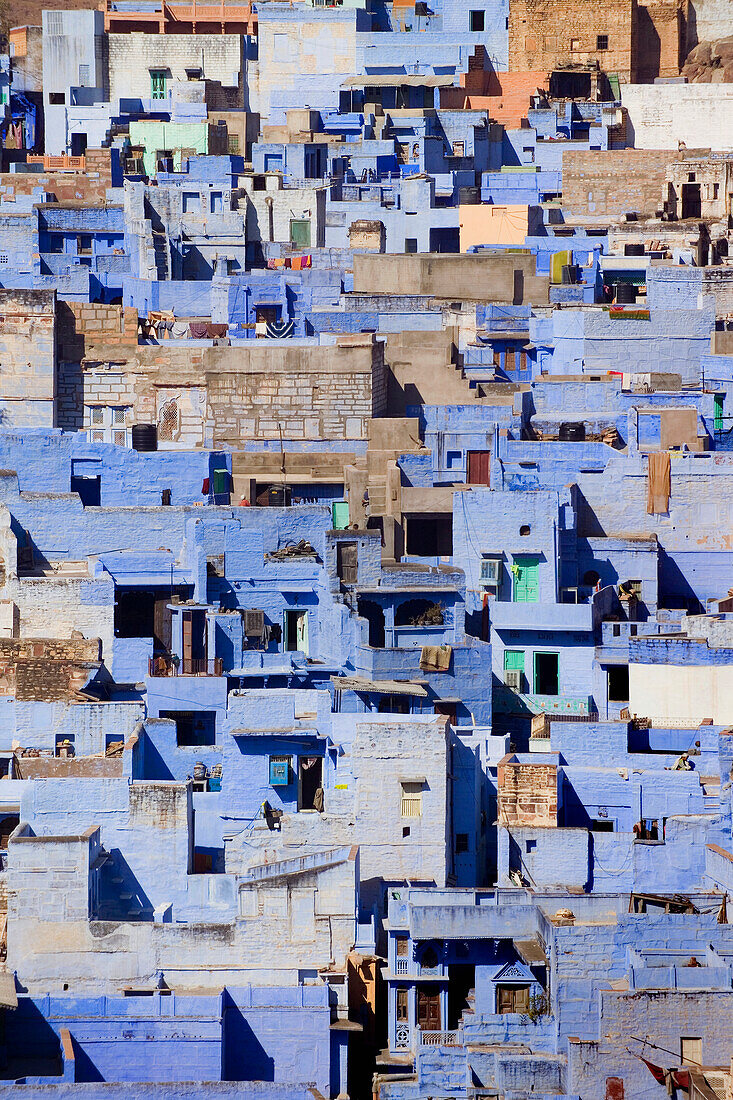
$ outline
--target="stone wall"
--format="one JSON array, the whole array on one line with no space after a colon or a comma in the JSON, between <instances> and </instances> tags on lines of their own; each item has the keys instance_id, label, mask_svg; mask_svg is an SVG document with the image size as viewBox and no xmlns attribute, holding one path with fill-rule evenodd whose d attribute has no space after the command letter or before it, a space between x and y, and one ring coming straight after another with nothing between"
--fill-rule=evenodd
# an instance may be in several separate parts
<instances>
[{"instance_id":1,"label":"stone wall","mask_svg":"<svg viewBox=\"0 0 733 1100\"><path fill-rule=\"evenodd\" d=\"M633 80L632 43L634 0L522 0L513 0L509 7L509 71L543 70L548 71L565 64L598 62L603 71L618 73L622 80ZM598 50L597 37L604 34L608 36L608 49Z\"/></svg>"},{"instance_id":2,"label":"stone wall","mask_svg":"<svg viewBox=\"0 0 733 1100\"><path fill-rule=\"evenodd\" d=\"M558 823L558 770L556 764L522 764L514 756L506 756L499 764L497 770L497 786L498 818L501 823L509 825L555 827Z\"/></svg>"},{"instance_id":3,"label":"stone wall","mask_svg":"<svg viewBox=\"0 0 733 1100\"><path fill-rule=\"evenodd\" d=\"M563 206L568 214L583 217L621 216L629 211L649 216L662 209L665 198L665 178L669 166L683 157L688 160L696 154L692 149L688 155L679 153L675 147L675 151L638 149L583 152L575 151L563 153Z\"/></svg>"},{"instance_id":4,"label":"stone wall","mask_svg":"<svg viewBox=\"0 0 733 1100\"><path fill-rule=\"evenodd\" d=\"M52 427L54 420L54 406L56 375L55 329L55 292L31 290L1 290L0 298L0 417L4 426L23 426Z\"/></svg>"},{"instance_id":5,"label":"stone wall","mask_svg":"<svg viewBox=\"0 0 733 1100\"><path fill-rule=\"evenodd\" d=\"M163 424L166 417L173 423L168 439L183 446L239 446L252 438L279 439L281 432L286 439L367 439L369 418L385 414L387 393L383 347L371 334L341 337L333 347L278 345L263 342L244 347L191 348L140 347L123 363L107 348L105 363L86 364L83 373L84 405L132 405L132 422Z\"/></svg>"}]
</instances>

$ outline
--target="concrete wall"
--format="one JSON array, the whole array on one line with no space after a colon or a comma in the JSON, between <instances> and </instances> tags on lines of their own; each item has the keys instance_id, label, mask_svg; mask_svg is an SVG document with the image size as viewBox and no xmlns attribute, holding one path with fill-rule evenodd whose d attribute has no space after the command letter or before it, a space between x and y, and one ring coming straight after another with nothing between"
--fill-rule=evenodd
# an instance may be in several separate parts
<instances>
[{"instance_id":1,"label":"concrete wall","mask_svg":"<svg viewBox=\"0 0 733 1100\"><path fill-rule=\"evenodd\" d=\"M528 301L538 304L546 303L549 284L547 277L535 276L535 257L523 255L458 256L438 255L378 255L356 254L354 258L354 293L366 293L430 295L451 300L483 300L519 304Z\"/></svg>"},{"instance_id":2,"label":"concrete wall","mask_svg":"<svg viewBox=\"0 0 733 1100\"><path fill-rule=\"evenodd\" d=\"M656 85L626 84L622 86L621 103L628 113L627 132L629 143L638 149L657 150L677 150L680 141L690 148L708 147L714 151L730 151L733 147L733 85L717 84L660 84Z\"/></svg>"},{"instance_id":3,"label":"concrete wall","mask_svg":"<svg viewBox=\"0 0 733 1100\"><path fill-rule=\"evenodd\" d=\"M206 80L219 81L228 88L241 86L244 76L243 46L241 36L233 34L171 34L159 35L146 32L118 33L108 35L109 48L110 100L127 99L151 101L151 88L150 69L169 70L168 82L187 81L185 68L202 68Z\"/></svg>"}]
</instances>

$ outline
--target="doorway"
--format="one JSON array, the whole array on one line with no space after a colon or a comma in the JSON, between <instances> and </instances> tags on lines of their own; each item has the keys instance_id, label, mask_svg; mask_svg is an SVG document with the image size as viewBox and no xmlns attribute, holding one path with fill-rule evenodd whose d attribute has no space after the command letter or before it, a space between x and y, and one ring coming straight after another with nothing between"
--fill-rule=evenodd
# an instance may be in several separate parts
<instances>
[{"instance_id":1,"label":"doorway","mask_svg":"<svg viewBox=\"0 0 733 1100\"><path fill-rule=\"evenodd\" d=\"M555 653L534 653L534 694L556 696L559 692L559 655Z\"/></svg>"},{"instance_id":2,"label":"doorway","mask_svg":"<svg viewBox=\"0 0 733 1100\"><path fill-rule=\"evenodd\" d=\"M460 964L450 964L448 968L449 979L448 996L448 1029L453 1030L457 1029L464 1011L472 1007L468 996L473 993L475 986L475 964Z\"/></svg>"},{"instance_id":3,"label":"doorway","mask_svg":"<svg viewBox=\"0 0 733 1100\"><path fill-rule=\"evenodd\" d=\"M181 671L185 674L192 674L200 671L208 656L206 614L203 609L182 612L182 667Z\"/></svg>"},{"instance_id":4,"label":"doorway","mask_svg":"<svg viewBox=\"0 0 733 1100\"><path fill-rule=\"evenodd\" d=\"M519 555L515 554L512 569L514 579L513 590L513 602L539 602L539 555Z\"/></svg>"},{"instance_id":5,"label":"doorway","mask_svg":"<svg viewBox=\"0 0 733 1100\"><path fill-rule=\"evenodd\" d=\"M467 454L467 483L472 484L490 486L490 473L491 451L469 451Z\"/></svg>"},{"instance_id":6,"label":"doorway","mask_svg":"<svg viewBox=\"0 0 733 1100\"><path fill-rule=\"evenodd\" d=\"M291 652L298 651L308 655L308 622L306 610L286 610L284 629L286 651Z\"/></svg>"},{"instance_id":7,"label":"doorway","mask_svg":"<svg viewBox=\"0 0 733 1100\"><path fill-rule=\"evenodd\" d=\"M323 810L323 789L322 784L323 762L322 758L318 756L304 756L298 758L298 810Z\"/></svg>"},{"instance_id":8,"label":"doorway","mask_svg":"<svg viewBox=\"0 0 733 1100\"><path fill-rule=\"evenodd\" d=\"M422 1031L441 1031L440 991L436 985L430 984L418 990L417 999L417 1022Z\"/></svg>"},{"instance_id":9,"label":"doorway","mask_svg":"<svg viewBox=\"0 0 733 1100\"><path fill-rule=\"evenodd\" d=\"M682 219L701 218L701 188L699 183L684 183L682 186Z\"/></svg>"}]
</instances>

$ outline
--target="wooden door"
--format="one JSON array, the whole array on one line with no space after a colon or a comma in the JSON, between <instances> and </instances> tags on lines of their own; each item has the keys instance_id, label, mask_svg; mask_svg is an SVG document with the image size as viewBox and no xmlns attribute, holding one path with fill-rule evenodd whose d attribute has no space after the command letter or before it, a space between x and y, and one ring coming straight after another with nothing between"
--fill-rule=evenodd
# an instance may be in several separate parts
<instances>
[{"instance_id":1,"label":"wooden door","mask_svg":"<svg viewBox=\"0 0 733 1100\"><path fill-rule=\"evenodd\" d=\"M356 542L339 542L337 548L337 572L340 579L344 584L356 584L358 579L358 548Z\"/></svg>"},{"instance_id":2,"label":"wooden door","mask_svg":"<svg viewBox=\"0 0 733 1100\"><path fill-rule=\"evenodd\" d=\"M418 1024L423 1031L437 1031L441 1030L440 1009L440 995L437 990L427 989L418 989Z\"/></svg>"},{"instance_id":3,"label":"wooden door","mask_svg":"<svg viewBox=\"0 0 733 1100\"><path fill-rule=\"evenodd\" d=\"M491 451L469 451L467 454L467 483L488 486L490 485L490 469Z\"/></svg>"}]
</instances>

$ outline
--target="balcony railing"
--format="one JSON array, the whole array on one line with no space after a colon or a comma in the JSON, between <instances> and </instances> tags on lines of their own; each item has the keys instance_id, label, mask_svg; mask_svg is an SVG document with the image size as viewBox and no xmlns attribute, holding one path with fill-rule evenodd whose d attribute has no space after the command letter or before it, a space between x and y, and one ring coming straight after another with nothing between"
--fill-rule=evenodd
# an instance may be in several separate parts
<instances>
[{"instance_id":1,"label":"balcony railing","mask_svg":"<svg viewBox=\"0 0 733 1100\"><path fill-rule=\"evenodd\" d=\"M408 959L404 958L397 958L395 962L395 973L399 975L404 975L408 973Z\"/></svg>"},{"instance_id":2,"label":"balcony railing","mask_svg":"<svg viewBox=\"0 0 733 1100\"><path fill-rule=\"evenodd\" d=\"M222 658L204 659L185 658L179 661L166 657L154 657L149 659L149 675L153 677L180 676L221 676L223 672L223 663Z\"/></svg>"},{"instance_id":3,"label":"balcony railing","mask_svg":"<svg viewBox=\"0 0 733 1100\"><path fill-rule=\"evenodd\" d=\"M46 171L59 170L74 170L82 172L85 170L85 156L73 156L65 155L29 155L27 158L27 164L41 164Z\"/></svg>"},{"instance_id":4,"label":"balcony railing","mask_svg":"<svg viewBox=\"0 0 733 1100\"><path fill-rule=\"evenodd\" d=\"M460 1039L458 1031L427 1031L421 1029L419 1033L420 1046L439 1046L451 1047L460 1046Z\"/></svg>"}]
</instances>

